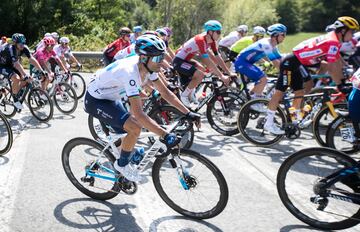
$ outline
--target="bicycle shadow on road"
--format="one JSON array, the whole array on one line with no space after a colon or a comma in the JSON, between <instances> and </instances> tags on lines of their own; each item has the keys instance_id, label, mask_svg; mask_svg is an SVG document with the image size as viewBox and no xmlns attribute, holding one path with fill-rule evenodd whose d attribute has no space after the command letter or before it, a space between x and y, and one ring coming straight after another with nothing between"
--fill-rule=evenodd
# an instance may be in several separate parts
<instances>
[{"instance_id":1,"label":"bicycle shadow on road","mask_svg":"<svg viewBox=\"0 0 360 232\"><path fill-rule=\"evenodd\" d=\"M280 228L279 232L283 232L300 231L298 230L303 231L325 231L323 230L317 229L307 225L288 225L286 226L285 226L281 228ZM329 232L332 230L326 230Z\"/></svg>"},{"instance_id":2,"label":"bicycle shadow on road","mask_svg":"<svg viewBox=\"0 0 360 232\"><path fill-rule=\"evenodd\" d=\"M40 122L37 120L32 116L27 115L17 119L10 119L9 122L13 131L14 134L20 134L22 131L30 129L47 129L51 127L51 126L52 125L47 122Z\"/></svg>"},{"instance_id":3,"label":"bicycle shadow on road","mask_svg":"<svg viewBox=\"0 0 360 232\"><path fill-rule=\"evenodd\" d=\"M190 149L197 151L198 151L202 154L208 156L222 156L227 149L225 146L233 142L233 138L225 136L218 134L208 134L205 132L196 132L195 135L194 142L191 148ZM227 151L231 151L230 147Z\"/></svg>"},{"instance_id":4,"label":"bicycle shadow on road","mask_svg":"<svg viewBox=\"0 0 360 232\"><path fill-rule=\"evenodd\" d=\"M135 205L129 204L116 205L106 201L102 201L86 198L77 198L73 199L67 200L59 204L54 210L54 215L57 220L64 225L78 229L91 229L97 231L128 231L130 227L132 231L143 231L136 222L136 218L132 216L131 209L137 208Z\"/></svg>"},{"instance_id":5,"label":"bicycle shadow on road","mask_svg":"<svg viewBox=\"0 0 360 232\"><path fill-rule=\"evenodd\" d=\"M55 114L55 112L52 119L55 120L71 120L77 117L73 116L75 115L69 114L65 114L59 113Z\"/></svg>"},{"instance_id":6,"label":"bicycle shadow on road","mask_svg":"<svg viewBox=\"0 0 360 232\"><path fill-rule=\"evenodd\" d=\"M157 219L152 222L149 228L149 232L165 231L161 228L159 228L160 224L163 224L167 222L169 223L169 227L171 226L172 230L175 231L190 231L188 232L195 231L203 231L201 232L207 231L222 232L222 230L216 226L206 221L197 220L193 219L190 219L184 216L165 216L167 217L162 217ZM176 224L176 222L174 226L174 220L183 220L187 221L187 226L184 228L173 228L179 224ZM195 224L197 224L196 229L192 228L188 224L188 222L192 222ZM202 227L203 228L198 228L198 226Z\"/></svg>"},{"instance_id":7,"label":"bicycle shadow on road","mask_svg":"<svg viewBox=\"0 0 360 232\"><path fill-rule=\"evenodd\" d=\"M5 156L0 156L0 166L2 166L8 163L9 162L9 158L8 158Z\"/></svg>"}]
</instances>

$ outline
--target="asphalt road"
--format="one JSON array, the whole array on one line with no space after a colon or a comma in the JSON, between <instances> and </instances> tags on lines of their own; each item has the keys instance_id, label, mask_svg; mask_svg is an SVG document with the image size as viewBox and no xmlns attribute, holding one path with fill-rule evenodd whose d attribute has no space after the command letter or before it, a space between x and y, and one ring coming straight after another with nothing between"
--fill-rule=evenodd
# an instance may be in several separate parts
<instances>
[{"instance_id":1,"label":"asphalt road","mask_svg":"<svg viewBox=\"0 0 360 232\"><path fill-rule=\"evenodd\" d=\"M150 176L143 184L139 185L138 192L132 196L120 194L115 198L105 202L93 200L80 192L70 183L63 170L61 162L61 152L64 145L67 141L75 137L91 137L87 125L87 115L83 110L81 100L75 113L69 116L63 115L55 109L54 119L47 123L39 123L25 110L10 120L14 131L14 144L12 150L6 155L0 158L0 231L62 231L200 231L279 231L283 232L298 231L313 231L313 229L299 221L286 210L280 201L276 189L276 179L277 171L283 160L292 153L306 147L317 146L310 132L303 132L301 139L290 141L284 140L279 144L270 148L257 147L243 141L240 136L224 137L213 130L204 122L201 131L197 132L192 149L196 150L208 158L219 167L226 179L229 187L229 202L224 211L217 217L202 221L191 220L176 213L163 202L155 190ZM347 231L360 231L358 226ZM85 75L86 79L91 75Z\"/></svg>"}]
</instances>

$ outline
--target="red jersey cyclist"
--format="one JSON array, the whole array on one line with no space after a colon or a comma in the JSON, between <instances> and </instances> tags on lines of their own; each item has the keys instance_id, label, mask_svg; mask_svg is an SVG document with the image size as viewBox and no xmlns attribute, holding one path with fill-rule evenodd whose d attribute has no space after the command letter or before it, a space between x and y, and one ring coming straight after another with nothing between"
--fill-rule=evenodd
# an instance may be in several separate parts
<instances>
[{"instance_id":1,"label":"red jersey cyclist","mask_svg":"<svg viewBox=\"0 0 360 232\"><path fill-rule=\"evenodd\" d=\"M177 51L173 63L174 68L181 76L180 82L183 86L187 86L181 95L181 100L185 106L190 107L190 95L192 95L192 101L195 102L193 91L201 82L205 75L205 71L204 67L193 59L194 56L199 56L201 61L210 71L216 75L227 85L228 85L231 79L227 77L218 69L217 64L221 67L223 71L229 75L233 75L225 64L218 52L217 40L220 38L222 27L221 23L215 20L210 20L204 24L204 28L205 32L197 35L183 44ZM212 52L209 51L210 48Z\"/></svg>"}]
</instances>

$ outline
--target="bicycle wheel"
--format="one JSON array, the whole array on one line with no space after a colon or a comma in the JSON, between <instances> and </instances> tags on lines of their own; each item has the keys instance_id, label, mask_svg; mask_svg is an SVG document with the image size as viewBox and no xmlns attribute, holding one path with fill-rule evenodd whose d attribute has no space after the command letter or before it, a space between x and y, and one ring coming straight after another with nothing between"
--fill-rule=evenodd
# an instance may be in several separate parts
<instances>
[{"instance_id":1,"label":"bicycle wheel","mask_svg":"<svg viewBox=\"0 0 360 232\"><path fill-rule=\"evenodd\" d=\"M0 88L0 110L5 116L9 118L13 117L16 113L16 108L13 103L15 103L14 102L11 90L7 87L3 86L1 87Z\"/></svg>"},{"instance_id":2,"label":"bicycle wheel","mask_svg":"<svg viewBox=\"0 0 360 232\"><path fill-rule=\"evenodd\" d=\"M239 133L237 126L236 116L244 102L241 98L230 92L221 92L219 96L215 96L211 99L207 105L206 114L209 123L214 130L223 135L231 136Z\"/></svg>"},{"instance_id":3,"label":"bicycle wheel","mask_svg":"<svg viewBox=\"0 0 360 232\"><path fill-rule=\"evenodd\" d=\"M165 126L170 124L174 122L183 115L178 109L172 106L167 105L159 107L153 110L149 113L149 117L156 121L161 127L161 125ZM182 137L181 141L180 142L180 147L183 148L189 148L192 146L194 138L194 130L192 126L191 130L187 131ZM188 126L185 124L183 125L179 125L177 129L173 133L183 134L184 130ZM153 144L156 140L152 137L149 137L149 141Z\"/></svg>"},{"instance_id":4,"label":"bicycle wheel","mask_svg":"<svg viewBox=\"0 0 360 232\"><path fill-rule=\"evenodd\" d=\"M59 111L65 114L69 114L73 113L76 109L78 104L78 101L77 96L75 91L69 84L62 82L55 87L54 95L53 98L55 105Z\"/></svg>"},{"instance_id":5,"label":"bicycle wheel","mask_svg":"<svg viewBox=\"0 0 360 232\"><path fill-rule=\"evenodd\" d=\"M254 99L244 104L239 113L237 119L237 124L240 131L243 137L248 141L253 144L261 146L269 146L273 145L277 143L282 139L284 135L274 135L264 130L264 126L266 119L267 111L267 107L270 100L262 99ZM274 119L275 124L280 127L284 127L285 123L287 122L285 112L278 106ZM255 110L256 105L260 107L259 110Z\"/></svg>"},{"instance_id":6,"label":"bicycle wheel","mask_svg":"<svg viewBox=\"0 0 360 232\"><path fill-rule=\"evenodd\" d=\"M330 124L327 131L326 136L326 142L328 146L335 149L343 152L347 154L350 154L355 153L359 151L359 146L353 143L352 139L353 137L354 131L353 124L350 118L349 117L339 116L332 122Z\"/></svg>"},{"instance_id":7,"label":"bicycle wheel","mask_svg":"<svg viewBox=\"0 0 360 232\"><path fill-rule=\"evenodd\" d=\"M80 74L76 73L72 73L71 76L71 78L69 78L69 83L71 86L76 92L77 98L79 99L83 97L85 93L86 89L86 84L84 79Z\"/></svg>"},{"instance_id":8,"label":"bicycle wheel","mask_svg":"<svg viewBox=\"0 0 360 232\"><path fill-rule=\"evenodd\" d=\"M27 100L30 111L35 118L42 122L46 122L50 120L52 118L53 114L53 103L47 92L39 88L33 88L28 95L28 99ZM47 100L41 99L45 97Z\"/></svg>"},{"instance_id":9,"label":"bicycle wheel","mask_svg":"<svg viewBox=\"0 0 360 232\"><path fill-rule=\"evenodd\" d=\"M309 148L296 152L285 160L278 171L277 180L277 190L283 204L295 217L307 224L320 229L343 229L351 227L359 223L359 219L360 214L359 205L342 199L341 196L347 193L359 192L357 187L359 183L360 179L357 174L351 175L347 178L341 181L337 181L327 189L322 189L320 185L328 182L327 177L343 168L349 167L356 165L356 161L341 152L327 148ZM336 197L330 194L335 194L340 197Z\"/></svg>"},{"instance_id":10,"label":"bicycle wheel","mask_svg":"<svg viewBox=\"0 0 360 232\"><path fill-rule=\"evenodd\" d=\"M13 135L11 127L6 117L1 113L0 114L0 156L4 155L8 152L9 152L12 146L13 142Z\"/></svg>"},{"instance_id":11,"label":"bicycle wheel","mask_svg":"<svg viewBox=\"0 0 360 232\"><path fill-rule=\"evenodd\" d=\"M105 170L111 170L116 173L113 168L113 163L115 160L114 156L107 150L104 151L104 147L100 144L90 139L84 138L74 138L66 143L62 151L62 164L65 172L68 178L77 189L86 195L94 199L101 200L106 200L111 199L118 195L120 188L117 182L107 180L97 177L89 176L87 173L91 172L95 174L111 178L116 176Z\"/></svg>"},{"instance_id":12,"label":"bicycle wheel","mask_svg":"<svg viewBox=\"0 0 360 232\"><path fill-rule=\"evenodd\" d=\"M152 168L152 177L155 188L158 193L168 206L177 212L185 216L196 219L205 219L214 217L221 213L226 206L228 199L228 187L225 179L220 170L209 160L195 151L184 149L178 150L176 149L171 151L170 155L166 157L157 157ZM181 161L183 165L181 177L179 182L178 167L179 163L170 157L178 157Z\"/></svg>"},{"instance_id":13,"label":"bicycle wheel","mask_svg":"<svg viewBox=\"0 0 360 232\"><path fill-rule=\"evenodd\" d=\"M319 145L324 146L328 146L326 142L326 133L330 123L334 120L333 116L331 115L328 107L324 107L315 115L313 125L313 132L316 139ZM346 103L337 103L339 104L334 104L334 108L337 109L345 110L348 108Z\"/></svg>"}]
</instances>

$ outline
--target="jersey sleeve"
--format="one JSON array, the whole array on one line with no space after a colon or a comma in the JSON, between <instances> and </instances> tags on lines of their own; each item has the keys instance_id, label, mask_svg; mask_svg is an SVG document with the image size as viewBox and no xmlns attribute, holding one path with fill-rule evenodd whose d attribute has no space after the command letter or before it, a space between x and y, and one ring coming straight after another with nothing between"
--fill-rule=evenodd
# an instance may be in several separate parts
<instances>
[{"instance_id":1,"label":"jersey sleeve","mask_svg":"<svg viewBox=\"0 0 360 232\"><path fill-rule=\"evenodd\" d=\"M282 56L281 55L277 47L276 47L272 49L267 52L265 52L265 53L269 59L271 61L279 59L281 59Z\"/></svg>"},{"instance_id":2,"label":"jersey sleeve","mask_svg":"<svg viewBox=\"0 0 360 232\"><path fill-rule=\"evenodd\" d=\"M216 42L215 41L211 43L211 48L215 55L218 55L218 51Z\"/></svg>"},{"instance_id":3,"label":"jersey sleeve","mask_svg":"<svg viewBox=\"0 0 360 232\"><path fill-rule=\"evenodd\" d=\"M210 57L208 56L206 44L205 37L201 35L199 35L195 37L195 42L198 48L199 53L201 57L202 58L206 58Z\"/></svg>"},{"instance_id":4,"label":"jersey sleeve","mask_svg":"<svg viewBox=\"0 0 360 232\"><path fill-rule=\"evenodd\" d=\"M119 79L122 81L124 88L126 92L126 94L129 98L132 97L139 96L140 94L140 84L141 84L138 78L132 77L126 78L120 77Z\"/></svg>"},{"instance_id":5,"label":"jersey sleeve","mask_svg":"<svg viewBox=\"0 0 360 232\"><path fill-rule=\"evenodd\" d=\"M330 63L337 61L340 57L340 49L338 45L332 43L329 47L329 48L326 54L326 61Z\"/></svg>"},{"instance_id":6,"label":"jersey sleeve","mask_svg":"<svg viewBox=\"0 0 360 232\"><path fill-rule=\"evenodd\" d=\"M30 49L29 50L28 46L25 45L23 50L23 54L28 58L32 57L31 56Z\"/></svg>"}]
</instances>

